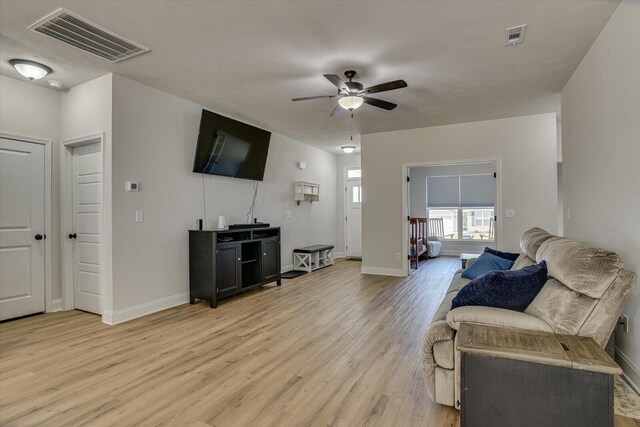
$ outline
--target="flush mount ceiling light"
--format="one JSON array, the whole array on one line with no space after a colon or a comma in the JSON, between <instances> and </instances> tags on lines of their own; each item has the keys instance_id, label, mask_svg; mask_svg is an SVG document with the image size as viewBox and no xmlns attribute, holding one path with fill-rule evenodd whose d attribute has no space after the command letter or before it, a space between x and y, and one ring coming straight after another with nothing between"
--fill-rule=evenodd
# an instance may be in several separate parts
<instances>
[{"instance_id":1,"label":"flush mount ceiling light","mask_svg":"<svg viewBox=\"0 0 640 427\"><path fill-rule=\"evenodd\" d=\"M32 81L35 80L40 79L53 72L53 70L47 66L36 62L27 60L19 59L13 59L8 62L22 75Z\"/></svg>"},{"instance_id":2,"label":"flush mount ceiling light","mask_svg":"<svg viewBox=\"0 0 640 427\"><path fill-rule=\"evenodd\" d=\"M347 145L348 146L343 146L341 147L342 151L346 153L346 154L350 154L355 151L356 147L355 146Z\"/></svg>"},{"instance_id":3,"label":"flush mount ceiling light","mask_svg":"<svg viewBox=\"0 0 640 427\"><path fill-rule=\"evenodd\" d=\"M344 109L352 111L358 108L362 105L364 101L362 97L356 96L346 96L344 97L343 97L338 100L338 104Z\"/></svg>"}]
</instances>

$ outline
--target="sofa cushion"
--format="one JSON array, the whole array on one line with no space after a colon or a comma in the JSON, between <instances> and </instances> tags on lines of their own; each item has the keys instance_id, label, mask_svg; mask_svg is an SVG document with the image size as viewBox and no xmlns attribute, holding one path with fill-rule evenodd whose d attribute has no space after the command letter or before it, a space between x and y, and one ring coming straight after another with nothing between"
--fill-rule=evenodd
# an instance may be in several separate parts
<instances>
[{"instance_id":1,"label":"sofa cushion","mask_svg":"<svg viewBox=\"0 0 640 427\"><path fill-rule=\"evenodd\" d=\"M576 335L587 318L595 306L598 300L575 291L564 285L556 279L552 278L547 281L543 288L525 311L525 313L538 317L545 321L552 327L555 333L561 333L565 334Z\"/></svg>"},{"instance_id":2,"label":"sofa cushion","mask_svg":"<svg viewBox=\"0 0 640 427\"><path fill-rule=\"evenodd\" d=\"M553 236L546 231L540 228L534 227L524 232L521 238L520 243L521 250L525 254L530 258L535 260L538 249L543 242L547 240Z\"/></svg>"},{"instance_id":3,"label":"sofa cushion","mask_svg":"<svg viewBox=\"0 0 640 427\"><path fill-rule=\"evenodd\" d=\"M506 259L513 262L516 261L520 254L516 253L505 252L494 249L487 247L485 247L484 252L486 253L490 253L501 258Z\"/></svg>"},{"instance_id":4,"label":"sofa cushion","mask_svg":"<svg viewBox=\"0 0 640 427\"><path fill-rule=\"evenodd\" d=\"M555 237L545 241L540 247L536 256L536 261L546 260L550 275L575 291L589 296L593 298L600 298L621 272L623 265L620 256L613 252L566 238Z\"/></svg>"},{"instance_id":5,"label":"sofa cushion","mask_svg":"<svg viewBox=\"0 0 640 427\"><path fill-rule=\"evenodd\" d=\"M511 269L512 270L518 270L528 266L536 264L536 260L532 259L525 254L520 254L520 256L516 260L513 265Z\"/></svg>"},{"instance_id":6,"label":"sofa cushion","mask_svg":"<svg viewBox=\"0 0 640 427\"><path fill-rule=\"evenodd\" d=\"M462 274L464 270L461 269L456 272L446 293L448 294L452 292L457 292L461 290L464 286L470 282L470 280L463 277L462 278Z\"/></svg>"},{"instance_id":7,"label":"sofa cushion","mask_svg":"<svg viewBox=\"0 0 640 427\"><path fill-rule=\"evenodd\" d=\"M541 263L513 271L492 271L473 280L462 289L452 300L452 309L464 306L480 306L501 308L520 311L524 311L534 299L547 280L547 273L546 264L543 260Z\"/></svg>"},{"instance_id":8,"label":"sofa cushion","mask_svg":"<svg viewBox=\"0 0 640 427\"><path fill-rule=\"evenodd\" d=\"M481 254L474 263L463 271L462 277L473 280L489 272L497 270L509 270L513 264L513 262L499 257L490 253L486 253Z\"/></svg>"}]
</instances>

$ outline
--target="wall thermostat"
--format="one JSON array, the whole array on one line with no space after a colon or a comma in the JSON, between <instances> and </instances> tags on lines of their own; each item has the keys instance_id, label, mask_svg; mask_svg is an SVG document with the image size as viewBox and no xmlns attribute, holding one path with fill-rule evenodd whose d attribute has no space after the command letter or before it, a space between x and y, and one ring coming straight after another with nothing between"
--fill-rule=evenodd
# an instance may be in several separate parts
<instances>
[{"instance_id":1,"label":"wall thermostat","mask_svg":"<svg viewBox=\"0 0 640 427\"><path fill-rule=\"evenodd\" d=\"M138 192L139 190L139 186L138 182L132 181L126 181L126 191L129 192Z\"/></svg>"}]
</instances>

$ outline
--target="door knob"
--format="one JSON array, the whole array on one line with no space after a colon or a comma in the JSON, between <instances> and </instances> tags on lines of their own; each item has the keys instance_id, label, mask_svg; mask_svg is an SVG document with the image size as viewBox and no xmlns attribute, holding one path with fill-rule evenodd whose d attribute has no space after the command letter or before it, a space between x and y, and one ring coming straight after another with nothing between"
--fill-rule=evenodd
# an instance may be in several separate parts
<instances>
[{"instance_id":1,"label":"door knob","mask_svg":"<svg viewBox=\"0 0 640 427\"><path fill-rule=\"evenodd\" d=\"M75 233L70 234L68 235L69 239L75 239L77 238L77 234Z\"/></svg>"},{"instance_id":2,"label":"door knob","mask_svg":"<svg viewBox=\"0 0 640 427\"><path fill-rule=\"evenodd\" d=\"M38 240L38 241L43 239L43 235L39 234L37 234L36 236L35 234L35 239Z\"/></svg>"}]
</instances>

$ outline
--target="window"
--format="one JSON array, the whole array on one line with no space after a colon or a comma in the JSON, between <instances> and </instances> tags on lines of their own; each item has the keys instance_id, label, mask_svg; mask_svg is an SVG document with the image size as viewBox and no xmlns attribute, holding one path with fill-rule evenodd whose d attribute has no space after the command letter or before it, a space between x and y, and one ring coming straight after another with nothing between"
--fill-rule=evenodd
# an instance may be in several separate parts
<instances>
[{"instance_id":1,"label":"window","mask_svg":"<svg viewBox=\"0 0 640 427\"><path fill-rule=\"evenodd\" d=\"M347 172L347 177L348 179L352 179L361 178L361 169L348 169Z\"/></svg>"},{"instance_id":2,"label":"window","mask_svg":"<svg viewBox=\"0 0 640 427\"><path fill-rule=\"evenodd\" d=\"M484 240L491 241L495 240L494 208L495 180L493 174L486 174L472 175L432 176L427 177L427 215L430 221L430 234L446 240Z\"/></svg>"},{"instance_id":3,"label":"window","mask_svg":"<svg viewBox=\"0 0 640 427\"><path fill-rule=\"evenodd\" d=\"M362 195L361 186L356 186L352 187L352 202L355 203L361 203L362 201Z\"/></svg>"},{"instance_id":4,"label":"window","mask_svg":"<svg viewBox=\"0 0 640 427\"><path fill-rule=\"evenodd\" d=\"M494 240L494 235L493 224L494 210L492 209L462 209L462 233L463 239L480 240Z\"/></svg>"}]
</instances>

